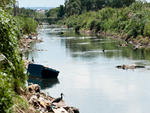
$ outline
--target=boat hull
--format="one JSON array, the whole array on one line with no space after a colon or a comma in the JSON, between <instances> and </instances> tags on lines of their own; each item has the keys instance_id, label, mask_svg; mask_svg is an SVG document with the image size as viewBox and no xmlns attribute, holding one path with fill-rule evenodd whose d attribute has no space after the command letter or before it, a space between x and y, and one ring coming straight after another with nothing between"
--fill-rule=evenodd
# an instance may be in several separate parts
<instances>
[{"instance_id":1,"label":"boat hull","mask_svg":"<svg viewBox=\"0 0 150 113\"><path fill-rule=\"evenodd\" d=\"M51 68L45 67L43 65L35 64L29 64L28 67L27 71L31 77L32 76L44 78L57 78L59 73L60 72Z\"/></svg>"}]
</instances>

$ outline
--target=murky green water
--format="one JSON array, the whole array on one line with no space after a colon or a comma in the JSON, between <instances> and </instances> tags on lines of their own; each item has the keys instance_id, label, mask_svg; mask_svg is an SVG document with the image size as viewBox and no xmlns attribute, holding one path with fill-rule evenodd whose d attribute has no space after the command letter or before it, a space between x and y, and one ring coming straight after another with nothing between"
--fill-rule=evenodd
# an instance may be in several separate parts
<instances>
[{"instance_id":1,"label":"murky green water","mask_svg":"<svg viewBox=\"0 0 150 113\"><path fill-rule=\"evenodd\" d=\"M32 47L43 51L34 51L29 53L30 60L33 57L36 63L51 67L60 71L59 75L58 80L51 80L31 79L32 82L37 83L37 82L41 85L44 92L46 92L52 96L56 97L60 96L61 91L65 94L64 100L70 105L78 107L82 113L150 113L150 69L150 50L134 50L130 48L126 48L118 47L119 42L108 38L97 37L93 36L80 36L76 37L72 36L68 37L62 37L57 34L60 30L59 28L55 29L46 27L39 30L39 37L44 39L42 40L45 42L33 44ZM123 64L134 64L143 65L147 67L145 69L127 70L116 69L115 66Z\"/></svg>"}]
</instances>

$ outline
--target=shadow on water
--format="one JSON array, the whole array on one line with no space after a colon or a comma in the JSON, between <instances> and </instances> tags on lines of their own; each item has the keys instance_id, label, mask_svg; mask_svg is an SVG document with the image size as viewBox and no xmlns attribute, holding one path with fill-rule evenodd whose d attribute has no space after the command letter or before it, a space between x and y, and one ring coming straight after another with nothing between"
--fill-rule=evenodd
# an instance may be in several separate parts
<instances>
[{"instance_id":1,"label":"shadow on water","mask_svg":"<svg viewBox=\"0 0 150 113\"><path fill-rule=\"evenodd\" d=\"M45 79L36 77L30 76L28 82L29 83L37 84L41 86L41 89L52 88L58 84L60 84L59 80L56 78L51 79L53 78L50 79Z\"/></svg>"}]
</instances>

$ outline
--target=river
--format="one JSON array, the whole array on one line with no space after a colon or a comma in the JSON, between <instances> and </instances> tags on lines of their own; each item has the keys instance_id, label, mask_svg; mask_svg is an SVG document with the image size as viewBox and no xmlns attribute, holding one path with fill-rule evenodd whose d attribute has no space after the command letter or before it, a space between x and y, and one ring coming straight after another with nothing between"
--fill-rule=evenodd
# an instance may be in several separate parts
<instances>
[{"instance_id":1,"label":"river","mask_svg":"<svg viewBox=\"0 0 150 113\"><path fill-rule=\"evenodd\" d=\"M33 51L28 53L27 56L30 59L34 58L35 63L42 64L61 71L59 75L58 80L38 80L30 79L29 82L37 83L41 85L43 91L50 95L54 97L59 97L61 92L65 94L64 99L68 105L74 106L80 109L80 113L149 113L150 109L149 104L150 106L150 51L146 49L134 50L129 47L117 47L121 42L114 39L92 36L61 36L57 33L66 29L58 28L52 28L49 26L45 26L39 29L39 35L38 37L43 39L43 43L33 43L32 48L40 51ZM147 67L144 69L127 70L117 69L116 66L124 64L132 64L143 65Z\"/></svg>"}]
</instances>

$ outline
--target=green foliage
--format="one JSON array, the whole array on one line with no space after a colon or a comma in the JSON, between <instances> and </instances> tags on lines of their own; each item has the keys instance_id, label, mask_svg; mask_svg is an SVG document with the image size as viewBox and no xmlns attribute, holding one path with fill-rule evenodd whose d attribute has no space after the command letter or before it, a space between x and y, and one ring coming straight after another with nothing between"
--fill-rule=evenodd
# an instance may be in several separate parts
<instances>
[{"instance_id":1,"label":"green foliage","mask_svg":"<svg viewBox=\"0 0 150 113\"><path fill-rule=\"evenodd\" d=\"M145 36L150 36L150 7L149 3L137 2L134 3L128 7L120 8L104 8L98 11L87 12L80 15L78 15L70 16L69 18L65 18L63 21L59 21L63 24L67 25L68 27L72 27L76 28L76 27L80 26L80 29L92 30L96 32L103 31L107 32L123 34L130 37Z\"/></svg>"},{"instance_id":2,"label":"green foliage","mask_svg":"<svg viewBox=\"0 0 150 113\"><path fill-rule=\"evenodd\" d=\"M16 0L0 0L0 7L2 7L4 9L11 7L13 3L14 5L15 1Z\"/></svg>"},{"instance_id":3,"label":"green foliage","mask_svg":"<svg viewBox=\"0 0 150 113\"><path fill-rule=\"evenodd\" d=\"M28 107L29 109L29 105L27 100L21 96L19 95L15 95L13 99L13 102L16 104L13 106L14 110L13 108L14 113L17 113L15 112L19 113L18 112L18 110L22 110L26 113L27 110L28 112L27 113L29 112Z\"/></svg>"},{"instance_id":4,"label":"green foliage","mask_svg":"<svg viewBox=\"0 0 150 113\"><path fill-rule=\"evenodd\" d=\"M28 17L23 17L19 16L17 17L16 18L17 22L19 27L20 27L21 32L24 34L29 34L33 32L36 32L36 29L38 25L38 22L36 21L32 18Z\"/></svg>"},{"instance_id":5,"label":"green foliage","mask_svg":"<svg viewBox=\"0 0 150 113\"><path fill-rule=\"evenodd\" d=\"M135 0L108 0L107 2L107 6L118 8L128 6L135 2Z\"/></svg>"},{"instance_id":6,"label":"green foliage","mask_svg":"<svg viewBox=\"0 0 150 113\"><path fill-rule=\"evenodd\" d=\"M144 34L145 36L149 36L150 38L150 21L148 22L146 22L144 28Z\"/></svg>"},{"instance_id":7,"label":"green foliage","mask_svg":"<svg viewBox=\"0 0 150 113\"><path fill-rule=\"evenodd\" d=\"M13 18L12 16L0 9L0 54L4 54L2 55L5 56L5 60L6 59L4 64L1 64L1 68L2 67L0 71L0 112L5 113L11 112L11 107L13 102L12 97L13 99L14 92L17 92L19 88L24 86L27 77L24 73L24 67L21 56L20 55L18 45L19 29L16 22Z\"/></svg>"},{"instance_id":8,"label":"green foliage","mask_svg":"<svg viewBox=\"0 0 150 113\"><path fill-rule=\"evenodd\" d=\"M119 8L128 6L135 2L135 0L120 0L122 1L118 0L66 0L64 6L63 5L59 5L61 6L53 9L51 9L47 12L46 13L47 17L54 18L70 17L69 16L84 14L83 13L91 11L97 11L103 8L110 7L115 8ZM109 10L105 10L108 11L109 14ZM107 14L106 14L104 15L109 15ZM135 6L136 8L136 5Z\"/></svg>"},{"instance_id":9,"label":"green foliage","mask_svg":"<svg viewBox=\"0 0 150 113\"><path fill-rule=\"evenodd\" d=\"M12 113L12 109L11 108L13 104L13 102L12 98L13 94L11 82L12 82L12 77L6 74L7 73L2 73L0 70L0 84L1 82L0 87L0 112L3 113Z\"/></svg>"},{"instance_id":10,"label":"green foliage","mask_svg":"<svg viewBox=\"0 0 150 113\"><path fill-rule=\"evenodd\" d=\"M66 15L69 16L77 14L81 14L81 9L82 3L81 5L81 0L69 0L65 2Z\"/></svg>"},{"instance_id":11,"label":"green foliage","mask_svg":"<svg viewBox=\"0 0 150 113\"><path fill-rule=\"evenodd\" d=\"M3 53L11 62L12 60L12 64L13 63L16 61L13 59L20 60L20 58L16 59L18 53L17 48L18 50L17 41L17 36L19 32L18 33L19 29L17 27L15 22L13 18L2 10L0 8L0 38L1 36L0 40L1 44L0 42L0 53ZM10 56L13 54L14 54L14 56Z\"/></svg>"},{"instance_id":12,"label":"green foliage","mask_svg":"<svg viewBox=\"0 0 150 113\"><path fill-rule=\"evenodd\" d=\"M65 13L65 9L63 5L60 5L58 12L57 17L60 18L64 17Z\"/></svg>"},{"instance_id":13,"label":"green foliage","mask_svg":"<svg viewBox=\"0 0 150 113\"><path fill-rule=\"evenodd\" d=\"M69 16L77 14L77 15L83 13L87 11L96 11L105 7L109 7L118 8L128 6L135 2L135 0L120 0L122 1L118 0L66 0L65 5L66 16Z\"/></svg>"},{"instance_id":14,"label":"green foliage","mask_svg":"<svg viewBox=\"0 0 150 113\"><path fill-rule=\"evenodd\" d=\"M59 11L59 7L51 9L50 10L46 12L46 16L49 17L53 18L57 18L57 16Z\"/></svg>"},{"instance_id":15,"label":"green foliage","mask_svg":"<svg viewBox=\"0 0 150 113\"><path fill-rule=\"evenodd\" d=\"M65 7L62 5L59 6L59 7L51 9L45 13L46 16L50 18L60 18L64 17L65 13Z\"/></svg>"}]
</instances>

